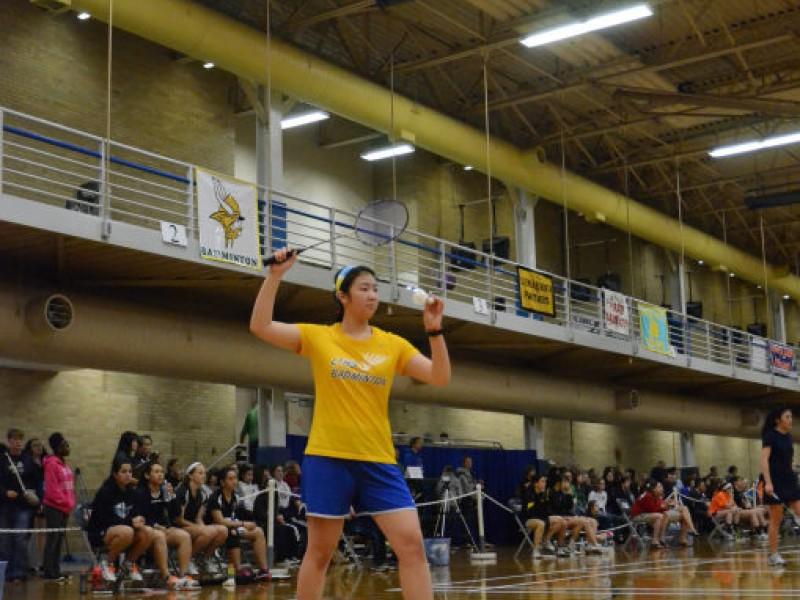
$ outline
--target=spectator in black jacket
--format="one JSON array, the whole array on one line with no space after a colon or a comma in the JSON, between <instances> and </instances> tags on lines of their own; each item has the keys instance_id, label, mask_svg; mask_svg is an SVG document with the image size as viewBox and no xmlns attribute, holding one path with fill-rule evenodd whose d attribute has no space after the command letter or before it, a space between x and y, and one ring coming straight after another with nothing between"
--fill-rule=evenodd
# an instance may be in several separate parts
<instances>
[{"instance_id":1,"label":"spectator in black jacket","mask_svg":"<svg viewBox=\"0 0 800 600\"><path fill-rule=\"evenodd\" d=\"M191 555L191 537L189 533L178 526L176 521L180 513L180 507L171 485L164 481L164 469L160 464L150 462L146 465L143 472L144 482L136 491L136 513L144 516L146 525L152 529L152 549L156 565L168 589L199 589L199 584L188 572ZM168 551L170 547L175 549L178 566L178 577L171 575L168 566Z\"/></svg>"},{"instance_id":2,"label":"spectator in black jacket","mask_svg":"<svg viewBox=\"0 0 800 600\"><path fill-rule=\"evenodd\" d=\"M574 543L583 531L588 541L586 549L587 554L601 554L602 550L597 541L597 521L589 517L576 516L575 503L569 478L564 477L559 481L555 482L551 495L551 509L553 513L560 516L564 519L566 528L571 530L572 535L569 548L566 553L561 551L560 555L571 554L574 549Z\"/></svg>"},{"instance_id":3,"label":"spectator in black jacket","mask_svg":"<svg viewBox=\"0 0 800 600\"><path fill-rule=\"evenodd\" d=\"M636 496L633 490L630 476L626 475L621 480L618 485L609 490L609 496L606 508L609 513L617 515L627 514L629 512L636 500Z\"/></svg>"},{"instance_id":4,"label":"spectator in black jacket","mask_svg":"<svg viewBox=\"0 0 800 600\"><path fill-rule=\"evenodd\" d=\"M26 500L23 488L35 491L36 483L33 479L31 461L22 454L24 434L20 429L12 428L7 431L7 452L0 454L0 529L30 529L33 522L33 516L38 507ZM24 581L27 577L29 533L0 534L0 559L7 562L6 581Z\"/></svg>"},{"instance_id":5,"label":"spectator in black jacket","mask_svg":"<svg viewBox=\"0 0 800 600\"><path fill-rule=\"evenodd\" d=\"M563 519L551 513L551 504L546 484L546 477L542 475L535 475L532 480L530 485L523 485L521 498L522 504L522 520L528 530L533 532L534 538L534 559L549 555L554 555L555 551L549 542L554 534L560 534L563 541L563 531L565 531L565 523Z\"/></svg>"},{"instance_id":6,"label":"spectator in black jacket","mask_svg":"<svg viewBox=\"0 0 800 600\"><path fill-rule=\"evenodd\" d=\"M215 524L227 526L229 534L227 540L228 556L238 574L241 574L241 539L246 539L252 543L256 561L259 568L255 575L255 581L267 581L270 577L266 557L266 543L264 533L255 523L242 520L239 511L238 501L235 492L238 481L237 471L235 467L226 467L220 473L220 488L212 494L207 503L207 511Z\"/></svg>"},{"instance_id":7,"label":"spectator in black jacket","mask_svg":"<svg viewBox=\"0 0 800 600\"><path fill-rule=\"evenodd\" d=\"M299 558L300 535L296 526L289 523L286 514L288 510L280 508L280 500L277 490L273 493L274 511L273 519L274 537L275 562L280 563ZM255 522L263 531L265 536L268 530L269 514L269 493L265 491L254 499L252 516Z\"/></svg>"},{"instance_id":8,"label":"spectator in black jacket","mask_svg":"<svg viewBox=\"0 0 800 600\"><path fill-rule=\"evenodd\" d=\"M196 462L189 465L183 483L175 490L180 511L176 519L177 524L189 533L193 544L192 553L196 560L200 559L201 565L207 571L213 574L214 561L210 560L215 550L227 541L228 531L224 525L205 524L204 520L207 501L211 494L211 490L205 486L206 470L202 463Z\"/></svg>"},{"instance_id":9,"label":"spectator in black jacket","mask_svg":"<svg viewBox=\"0 0 800 600\"><path fill-rule=\"evenodd\" d=\"M138 479L133 475L133 469L138 463L136 456L139 444L139 437L134 431L126 431L121 434L112 462L119 462L117 463L127 462L131 465L132 471L131 483L135 486L139 483Z\"/></svg>"},{"instance_id":10,"label":"spectator in black jacket","mask_svg":"<svg viewBox=\"0 0 800 600\"><path fill-rule=\"evenodd\" d=\"M95 546L106 546L108 560L101 561L102 578L108 582L117 581L114 565L121 553L125 552L131 579L137 582L143 580L135 561L152 545L152 530L146 526L144 517L136 512L135 492L131 486L132 476L132 463L122 455L119 460L115 459L112 464L111 474L100 487L92 503L92 510L87 529L90 541Z\"/></svg>"}]
</instances>

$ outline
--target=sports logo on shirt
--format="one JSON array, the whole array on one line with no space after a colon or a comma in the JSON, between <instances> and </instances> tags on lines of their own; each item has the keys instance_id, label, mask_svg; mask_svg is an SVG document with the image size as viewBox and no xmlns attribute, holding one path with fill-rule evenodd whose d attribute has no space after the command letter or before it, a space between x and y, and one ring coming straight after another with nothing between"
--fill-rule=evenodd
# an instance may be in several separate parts
<instances>
[{"instance_id":1,"label":"sports logo on shirt","mask_svg":"<svg viewBox=\"0 0 800 600\"><path fill-rule=\"evenodd\" d=\"M371 370L385 362L390 357L383 355L371 353L367 353L363 355L363 361L357 361L347 358L335 358L331 360L331 370L330 374L333 379L340 379L380 386L385 386L387 382L385 377L368 374Z\"/></svg>"},{"instance_id":2,"label":"sports logo on shirt","mask_svg":"<svg viewBox=\"0 0 800 600\"><path fill-rule=\"evenodd\" d=\"M123 520L127 519L128 515L132 508L132 506L125 503L125 502L121 502L113 506L113 512L119 519Z\"/></svg>"}]
</instances>

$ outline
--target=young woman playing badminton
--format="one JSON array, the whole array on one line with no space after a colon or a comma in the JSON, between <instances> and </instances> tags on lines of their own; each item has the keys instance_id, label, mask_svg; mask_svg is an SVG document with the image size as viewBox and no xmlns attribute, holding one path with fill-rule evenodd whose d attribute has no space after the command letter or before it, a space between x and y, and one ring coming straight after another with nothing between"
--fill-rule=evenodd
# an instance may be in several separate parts
<instances>
[{"instance_id":1,"label":"young woman playing badminton","mask_svg":"<svg viewBox=\"0 0 800 600\"><path fill-rule=\"evenodd\" d=\"M251 332L268 343L297 353L310 360L315 386L314 414L303 467L302 496L307 505L308 545L299 573L297 600L319 600L322 595L327 567L339 541L344 523L352 506L357 513L372 515L398 557L400 580L405 600L432 600L432 590L415 506L405 481L397 468L388 415L388 400L394 374L402 374L432 385L445 386L450 380L450 361L442 333L443 301L432 298L424 305L423 322L431 347L431 359L425 357L404 339L371 326L369 322L378 308L378 287L374 273L367 266L344 267L335 276L335 297L339 310L338 322L330 326L273 322L273 308L281 278L297 260L295 254L282 250L275 253L274 262L255 302L250 325Z\"/></svg>"},{"instance_id":2,"label":"young woman playing badminton","mask_svg":"<svg viewBox=\"0 0 800 600\"><path fill-rule=\"evenodd\" d=\"M783 506L787 505L796 520L800 519L800 488L797 477L793 470L793 444L791 434L793 417L791 409L783 407L770 412L765 419L762 431L762 449L760 457L760 468L764 483L764 502L769 508L768 540L770 553L768 561L769 566L783 566L785 561L778 552L778 534L783 518Z\"/></svg>"}]
</instances>

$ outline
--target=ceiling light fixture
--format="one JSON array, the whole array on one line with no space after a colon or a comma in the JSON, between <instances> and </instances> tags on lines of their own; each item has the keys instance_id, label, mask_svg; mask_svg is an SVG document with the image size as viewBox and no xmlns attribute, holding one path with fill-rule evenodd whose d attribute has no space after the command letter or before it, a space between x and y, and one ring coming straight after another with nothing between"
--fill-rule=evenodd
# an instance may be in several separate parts
<instances>
[{"instance_id":1,"label":"ceiling light fixture","mask_svg":"<svg viewBox=\"0 0 800 600\"><path fill-rule=\"evenodd\" d=\"M784 300L790 300L791 296L787 294L786 293L783 297Z\"/></svg>"},{"instance_id":2,"label":"ceiling light fixture","mask_svg":"<svg viewBox=\"0 0 800 600\"><path fill-rule=\"evenodd\" d=\"M701 259L697 261L697 264L701 266L704 265L704 260Z\"/></svg>"},{"instance_id":3,"label":"ceiling light fixture","mask_svg":"<svg viewBox=\"0 0 800 600\"><path fill-rule=\"evenodd\" d=\"M81 12L77 14L77 19L84 21L90 19L91 17L90 13L86 12Z\"/></svg>"},{"instance_id":4,"label":"ceiling light fixture","mask_svg":"<svg viewBox=\"0 0 800 600\"><path fill-rule=\"evenodd\" d=\"M370 162L398 156L412 153L416 150L414 147L408 144L400 144L374 150L361 155L362 159Z\"/></svg>"},{"instance_id":5,"label":"ceiling light fixture","mask_svg":"<svg viewBox=\"0 0 800 600\"><path fill-rule=\"evenodd\" d=\"M522 39L521 43L529 48L541 46L588 33L612 27L651 16L653 12L649 5L642 3L627 8L594 17L584 21L570 23L532 34Z\"/></svg>"},{"instance_id":6,"label":"ceiling light fixture","mask_svg":"<svg viewBox=\"0 0 800 600\"><path fill-rule=\"evenodd\" d=\"M301 114L291 117L286 118L281 121L281 129L285 130L329 119L330 117L329 113L321 111L314 111L307 113Z\"/></svg>"},{"instance_id":7,"label":"ceiling light fixture","mask_svg":"<svg viewBox=\"0 0 800 600\"><path fill-rule=\"evenodd\" d=\"M720 158L772 148L793 144L800 142L800 132L793 133L767 138L760 140L719 147L712 149L709 153L710 157Z\"/></svg>"},{"instance_id":8,"label":"ceiling light fixture","mask_svg":"<svg viewBox=\"0 0 800 600\"><path fill-rule=\"evenodd\" d=\"M203 68L206 69L213 69L215 66L214 62L208 61L203 64Z\"/></svg>"},{"instance_id":9,"label":"ceiling light fixture","mask_svg":"<svg viewBox=\"0 0 800 600\"><path fill-rule=\"evenodd\" d=\"M465 171L470 171L474 170L474 166L470 165L467 165L463 167L464 172Z\"/></svg>"}]
</instances>

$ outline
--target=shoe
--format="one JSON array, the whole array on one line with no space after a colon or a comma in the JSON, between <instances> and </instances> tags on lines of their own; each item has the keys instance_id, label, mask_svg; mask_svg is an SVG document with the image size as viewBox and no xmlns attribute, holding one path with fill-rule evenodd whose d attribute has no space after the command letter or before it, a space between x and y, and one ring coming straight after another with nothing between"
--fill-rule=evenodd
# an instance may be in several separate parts
<instances>
[{"instance_id":1,"label":"shoe","mask_svg":"<svg viewBox=\"0 0 800 600\"><path fill-rule=\"evenodd\" d=\"M102 579L107 582L111 583L115 583L117 578L116 575L116 571L114 567L108 564L107 560L103 560L101 563L101 571Z\"/></svg>"},{"instance_id":2,"label":"shoe","mask_svg":"<svg viewBox=\"0 0 800 600\"><path fill-rule=\"evenodd\" d=\"M181 588L183 582L182 578L179 578L173 575L169 575L165 580L162 580L165 588L169 590L177 590Z\"/></svg>"},{"instance_id":3,"label":"shoe","mask_svg":"<svg viewBox=\"0 0 800 600\"><path fill-rule=\"evenodd\" d=\"M560 547L557 552L556 555L559 557L563 558L567 558L571 556L572 554L568 547Z\"/></svg>"},{"instance_id":4,"label":"shoe","mask_svg":"<svg viewBox=\"0 0 800 600\"><path fill-rule=\"evenodd\" d=\"M769 541L768 540L768 534L762 532L756 536L758 541L761 542Z\"/></svg>"},{"instance_id":5,"label":"shoe","mask_svg":"<svg viewBox=\"0 0 800 600\"><path fill-rule=\"evenodd\" d=\"M603 555L603 548L596 544L587 544L585 551L587 555Z\"/></svg>"},{"instance_id":6,"label":"shoe","mask_svg":"<svg viewBox=\"0 0 800 600\"><path fill-rule=\"evenodd\" d=\"M143 583L143 577L138 566L134 563L128 564L128 576L131 582L139 583Z\"/></svg>"},{"instance_id":7,"label":"shoe","mask_svg":"<svg viewBox=\"0 0 800 600\"><path fill-rule=\"evenodd\" d=\"M777 551L776 553L770 555L768 559L768 565L772 567L785 566L786 562L780 555Z\"/></svg>"},{"instance_id":8,"label":"shoe","mask_svg":"<svg viewBox=\"0 0 800 600\"><path fill-rule=\"evenodd\" d=\"M538 550L534 550L532 555L532 559L535 560L541 560L542 556L541 552Z\"/></svg>"},{"instance_id":9,"label":"shoe","mask_svg":"<svg viewBox=\"0 0 800 600\"><path fill-rule=\"evenodd\" d=\"M258 569L253 577L256 582L265 582L271 580L271 575L269 569Z\"/></svg>"},{"instance_id":10,"label":"shoe","mask_svg":"<svg viewBox=\"0 0 800 600\"><path fill-rule=\"evenodd\" d=\"M181 589L186 590L199 590L201 587L199 582L190 575L187 575L181 578L182 583Z\"/></svg>"},{"instance_id":11,"label":"shoe","mask_svg":"<svg viewBox=\"0 0 800 600\"><path fill-rule=\"evenodd\" d=\"M67 579L65 576L55 576L53 577L44 577L43 579L44 583L57 584L61 585L66 583Z\"/></svg>"},{"instance_id":12,"label":"shoe","mask_svg":"<svg viewBox=\"0 0 800 600\"><path fill-rule=\"evenodd\" d=\"M228 577L221 585L225 588L234 588L236 587L236 583L235 578L231 577Z\"/></svg>"},{"instance_id":13,"label":"shoe","mask_svg":"<svg viewBox=\"0 0 800 600\"><path fill-rule=\"evenodd\" d=\"M200 571L197 564L194 559L189 561L188 569L187 570L187 574L191 576L198 576L200 575Z\"/></svg>"}]
</instances>

